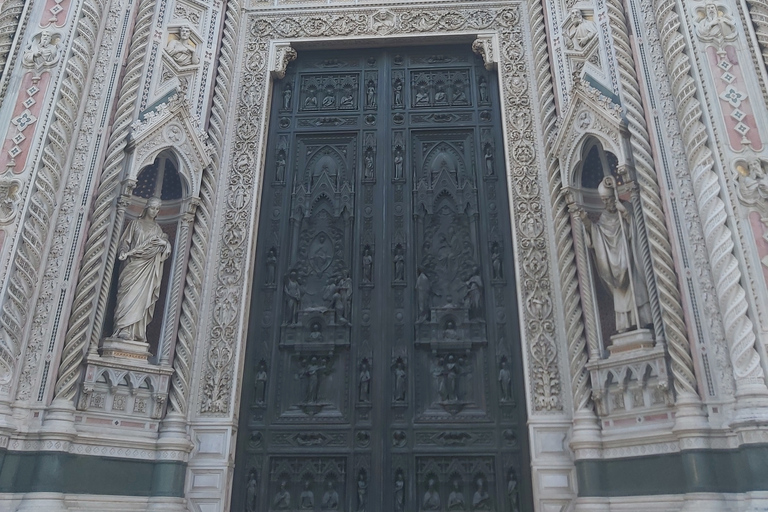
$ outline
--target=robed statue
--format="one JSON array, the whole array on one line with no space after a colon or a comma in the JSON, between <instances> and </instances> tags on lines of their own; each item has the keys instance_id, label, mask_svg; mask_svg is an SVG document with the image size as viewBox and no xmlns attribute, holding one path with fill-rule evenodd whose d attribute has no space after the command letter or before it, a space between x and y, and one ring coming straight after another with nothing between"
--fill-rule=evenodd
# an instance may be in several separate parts
<instances>
[{"instance_id":1,"label":"robed statue","mask_svg":"<svg viewBox=\"0 0 768 512\"><path fill-rule=\"evenodd\" d=\"M154 197L149 199L140 217L128 224L120 240L118 259L125 262L120 272L118 281L117 298L114 319L114 332L113 337L133 341L146 342L146 330L153 317L155 306L160 294L164 261L171 255L171 245L167 236L155 220L161 205L160 199Z\"/></svg>"},{"instance_id":2,"label":"robed statue","mask_svg":"<svg viewBox=\"0 0 768 512\"><path fill-rule=\"evenodd\" d=\"M616 329L619 334L634 328L643 328L652 323L647 289L643 273L638 242L637 229L633 218L618 198L615 180L611 175L603 179L598 187L598 193L605 208L596 221L592 222L582 210L581 216L587 230L587 244L593 251L598 276L612 296L615 314Z\"/></svg>"}]
</instances>

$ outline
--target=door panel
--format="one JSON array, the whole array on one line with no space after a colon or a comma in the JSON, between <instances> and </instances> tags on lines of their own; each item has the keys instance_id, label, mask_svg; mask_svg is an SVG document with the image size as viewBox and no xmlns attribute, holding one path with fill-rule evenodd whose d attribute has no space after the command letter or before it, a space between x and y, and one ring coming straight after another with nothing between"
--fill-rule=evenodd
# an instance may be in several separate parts
<instances>
[{"instance_id":1,"label":"door panel","mask_svg":"<svg viewBox=\"0 0 768 512\"><path fill-rule=\"evenodd\" d=\"M468 47L447 47L300 53L283 80L275 83L260 221L232 501L233 510L397 510L532 510L527 435L507 193L496 81Z\"/></svg>"}]
</instances>

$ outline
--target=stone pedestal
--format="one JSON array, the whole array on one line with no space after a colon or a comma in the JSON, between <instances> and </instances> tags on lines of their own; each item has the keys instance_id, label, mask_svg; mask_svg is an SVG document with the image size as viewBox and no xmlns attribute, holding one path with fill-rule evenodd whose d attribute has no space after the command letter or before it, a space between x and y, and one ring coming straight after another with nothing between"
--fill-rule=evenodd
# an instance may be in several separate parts
<instances>
[{"instance_id":1,"label":"stone pedestal","mask_svg":"<svg viewBox=\"0 0 768 512\"><path fill-rule=\"evenodd\" d=\"M104 340L101 353L103 357L111 357L129 359L139 361L147 361L152 354L149 351L149 343L110 337Z\"/></svg>"},{"instance_id":2,"label":"stone pedestal","mask_svg":"<svg viewBox=\"0 0 768 512\"><path fill-rule=\"evenodd\" d=\"M611 354L642 348L651 348L654 346L653 333L647 329L638 329L612 335L610 338L612 343L608 348Z\"/></svg>"}]
</instances>

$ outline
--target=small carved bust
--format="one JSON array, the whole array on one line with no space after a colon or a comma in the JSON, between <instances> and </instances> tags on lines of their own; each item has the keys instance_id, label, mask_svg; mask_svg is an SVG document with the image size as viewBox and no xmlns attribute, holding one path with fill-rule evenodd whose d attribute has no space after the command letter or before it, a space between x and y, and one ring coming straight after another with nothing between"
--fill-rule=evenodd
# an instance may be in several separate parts
<instances>
[{"instance_id":1,"label":"small carved bust","mask_svg":"<svg viewBox=\"0 0 768 512\"><path fill-rule=\"evenodd\" d=\"M58 43L54 42L54 34L47 30L43 30L38 37L34 38L23 55L22 61L25 66L40 69L53 66L59 61L60 55Z\"/></svg>"},{"instance_id":2,"label":"small carved bust","mask_svg":"<svg viewBox=\"0 0 768 512\"><path fill-rule=\"evenodd\" d=\"M725 41L734 39L737 36L735 23L731 17L722 9L715 4L710 2L705 5L703 14L703 18L699 20L696 26L696 31L702 41L713 42L718 46L721 47Z\"/></svg>"},{"instance_id":3,"label":"small carved bust","mask_svg":"<svg viewBox=\"0 0 768 512\"><path fill-rule=\"evenodd\" d=\"M198 64L199 59L196 53L195 45L191 40L191 30L187 27L181 27L179 31L178 39L171 39L166 47L166 53L180 66L186 66Z\"/></svg>"},{"instance_id":4,"label":"small carved bust","mask_svg":"<svg viewBox=\"0 0 768 512\"><path fill-rule=\"evenodd\" d=\"M584 18L582 11L578 7L571 10L569 19L570 23L566 31L566 44L572 49L576 51L581 51L587 47L597 34L597 28L594 21Z\"/></svg>"}]
</instances>

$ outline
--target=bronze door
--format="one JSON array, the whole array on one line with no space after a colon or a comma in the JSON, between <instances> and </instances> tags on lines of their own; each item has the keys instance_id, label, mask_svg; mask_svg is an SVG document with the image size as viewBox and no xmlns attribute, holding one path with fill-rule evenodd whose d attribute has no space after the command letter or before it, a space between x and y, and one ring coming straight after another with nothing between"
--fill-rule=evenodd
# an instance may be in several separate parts
<instances>
[{"instance_id":1,"label":"bronze door","mask_svg":"<svg viewBox=\"0 0 768 512\"><path fill-rule=\"evenodd\" d=\"M262 197L232 501L233 511L303 510L386 511L455 510L532 511L525 405L507 190L496 78L466 46L301 52L284 79L275 82Z\"/></svg>"}]
</instances>

